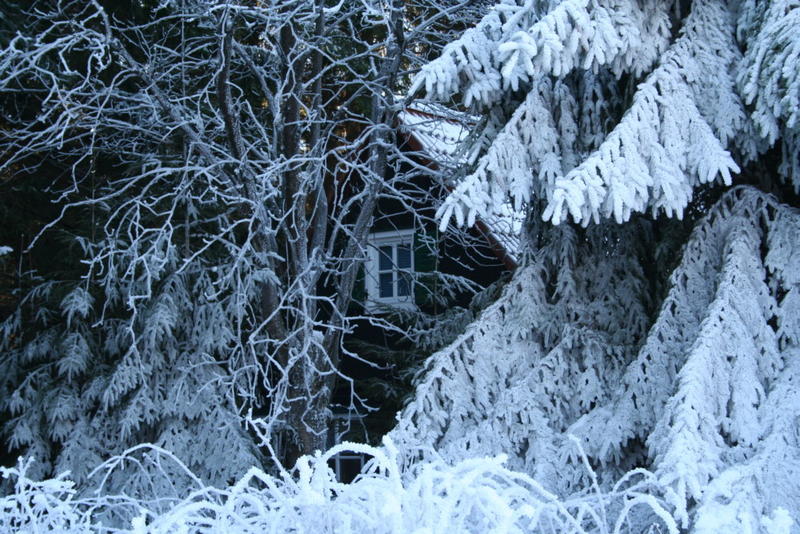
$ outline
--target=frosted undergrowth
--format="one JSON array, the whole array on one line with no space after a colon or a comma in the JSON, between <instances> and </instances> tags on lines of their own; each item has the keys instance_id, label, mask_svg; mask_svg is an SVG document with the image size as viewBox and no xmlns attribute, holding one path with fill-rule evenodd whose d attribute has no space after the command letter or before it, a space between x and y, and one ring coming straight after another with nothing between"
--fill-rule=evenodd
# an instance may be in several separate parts
<instances>
[{"instance_id":1,"label":"frosted undergrowth","mask_svg":"<svg viewBox=\"0 0 800 534\"><path fill-rule=\"evenodd\" d=\"M633 524L635 532L679 532L658 494L658 488L652 475L644 470L631 471L614 486L603 491L595 484L579 497L561 500L526 475L505 468L504 457L468 459L451 466L437 459L402 469L395 446L387 439L381 448L345 443L313 457L304 457L298 462L295 476L273 477L255 467L227 490L201 486L183 499L166 502L162 499L150 502L119 497L80 497L66 475L38 483L25 476L31 462L22 460L17 468L2 468L2 477L13 484L13 492L0 499L0 532L43 532L77 533L126 532L140 534L187 532L210 533L361 533L417 533L454 532L628 533ZM370 454L374 459L353 484L339 484L326 464L332 456L345 449ZM97 470L94 476L102 478L109 470L118 469L131 457L119 457ZM108 517L118 517L119 526L108 526ZM168 452L158 451L173 461Z\"/></svg>"}]
</instances>

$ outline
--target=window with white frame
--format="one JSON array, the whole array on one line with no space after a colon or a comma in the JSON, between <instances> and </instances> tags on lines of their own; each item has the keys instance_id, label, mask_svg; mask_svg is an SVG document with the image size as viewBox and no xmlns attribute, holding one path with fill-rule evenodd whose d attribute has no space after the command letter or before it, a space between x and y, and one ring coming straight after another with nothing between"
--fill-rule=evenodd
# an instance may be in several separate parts
<instances>
[{"instance_id":1,"label":"window with white frame","mask_svg":"<svg viewBox=\"0 0 800 534\"><path fill-rule=\"evenodd\" d=\"M413 287L414 259L413 247L414 229L372 233L369 237L368 259L366 267L367 310L374 310L384 306L407 308L414 308Z\"/></svg>"},{"instance_id":2,"label":"window with white frame","mask_svg":"<svg viewBox=\"0 0 800 534\"><path fill-rule=\"evenodd\" d=\"M334 406L328 430L327 445L329 449L343 442L346 435L351 440L366 442L366 433L361 416L350 411L342 412ZM335 474L338 482L345 483L351 483L362 471L365 465L371 457L363 453L350 450L342 450L328 460L328 464ZM364 430L363 435L359 436L358 427Z\"/></svg>"}]
</instances>

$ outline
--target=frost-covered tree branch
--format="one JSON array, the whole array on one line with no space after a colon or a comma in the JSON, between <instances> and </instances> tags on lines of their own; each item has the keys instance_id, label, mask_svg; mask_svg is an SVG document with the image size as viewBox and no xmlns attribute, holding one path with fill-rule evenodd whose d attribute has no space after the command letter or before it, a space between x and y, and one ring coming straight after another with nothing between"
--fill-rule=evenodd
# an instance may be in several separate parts
<instances>
[{"instance_id":1,"label":"frost-covered tree branch","mask_svg":"<svg viewBox=\"0 0 800 534\"><path fill-rule=\"evenodd\" d=\"M412 47L425 43L441 19L454 16L463 1L329 3L324 1L216 2L181 0L124 6L112 2L53 0L26 9L3 8L19 20L0 51L0 93L3 99L0 170L21 181L56 170L48 189L56 198L61 214L47 224L28 250L69 226L81 250L83 266L60 279L31 281L18 309L0 326L5 407L14 416L5 428L13 445L38 458L41 472L70 470L79 483L97 461L143 440L172 451L207 481L222 484L268 455L291 466L298 455L324 448L331 400L337 381L351 380L339 371L344 338L361 312L352 297L378 199L391 197L412 205L431 193L409 186L422 169L407 166L396 136L395 119L408 70L419 62ZM146 483L120 479L120 484Z\"/></svg>"}]
</instances>

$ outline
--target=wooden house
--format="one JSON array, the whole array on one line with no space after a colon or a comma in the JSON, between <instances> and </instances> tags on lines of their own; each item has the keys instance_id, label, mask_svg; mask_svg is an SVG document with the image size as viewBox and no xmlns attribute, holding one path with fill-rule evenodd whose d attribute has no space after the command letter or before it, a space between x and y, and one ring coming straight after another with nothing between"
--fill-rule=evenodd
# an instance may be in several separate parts
<instances>
[{"instance_id":1,"label":"wooden house","mask_svg":"<svg viewBox=\"0 0 800 534\"><path fill-rule=\"evenodd\" d=\"M411 341L379 324L384 321L401 323L417 313L430 318L446 314L456 308L468 310L473 291L454 289L453 280L463 280L462 286L486 287L506 276L517 267L521 219L510 210L507 215L477 221L474 227L465 230L440 232L435 220L437 205L453 186L447 182L448 171L461 164L460 148L475 124L475 118L436 105L417 103L397 115L398 141L408 158L406 165L418 170L408 185L411 193L400 198L386 198L379 203L368 240L368 257L354 295L354 312L364 314L354 333L345 341L360 358L342 358L342 372L354 382L341 383L335 397L328 441L329 447L344 440L363 442L388 430L393 426L395 414L402 404L403 386L410 393L409 371L428 355ZM331 466L341 481L349 481L359 472L365 460L364 455L343 453L331 459ZM367 398L371 408L354 408L350 401L352 392ZM382 397L362 392L372 383L388 392Z\"/></svg>"}]
</instances>

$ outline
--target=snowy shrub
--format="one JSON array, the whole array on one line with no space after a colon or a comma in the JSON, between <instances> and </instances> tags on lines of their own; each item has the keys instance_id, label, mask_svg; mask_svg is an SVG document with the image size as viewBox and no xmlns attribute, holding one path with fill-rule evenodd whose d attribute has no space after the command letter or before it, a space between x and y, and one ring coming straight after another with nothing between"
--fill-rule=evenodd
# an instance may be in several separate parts
<instances>
[{"instance_id":1,"label":"snowy shrub","mask_svg":"<svg viewBox=\"0 0 800 534\"><path fill-rule=\"evenodd\" d=\"M26 476L33 460L20 461L18 467L12 468L0 467L0 474L6 483L11 483L11 492L0 499L0 532L30 533L61 532L72 534L79 534L95 532L91 520L91 510L81 505L80 501L76 500L74 483L68 480L66 474L39 482L32 480Z\"/></svg>"},{"instance_id":2,"label":"snowy shrub","mask_svg":"<svg viewBox=\"0 0 800 534\"><path fill-rule=\"evenodd\" d=\"M108 527L90 523L90 518L117 513L131 518L113 531L137 534L165 534L179 532L216 533L420 533L447 532L500 533L628 533L632 521L649 524L652 532L678 533L677 525L667 512L655 477L642 469L628 473L606 492L595 484L583 494L562 501L526 475L504 467L504 457L469 459L450 465L438 458L402 471L394 445L388 439L381 448L345 443L312 457L302 457L297 465L297 476L272 477L255 467L228 489L198 486L187 498L165 502L161 498L151 502L109 497L74 500L71 484L61 477L36 484L25 477L24 467L3 472L16 480L15 492L3 499L0 525L18 532L56 531L66 534L101 532ZM374 457L361 476L351 484L337 483L327 461L341 450L361 451ZM117 468L122 456L100 471Z\"/></svg>"}]
</instances>

